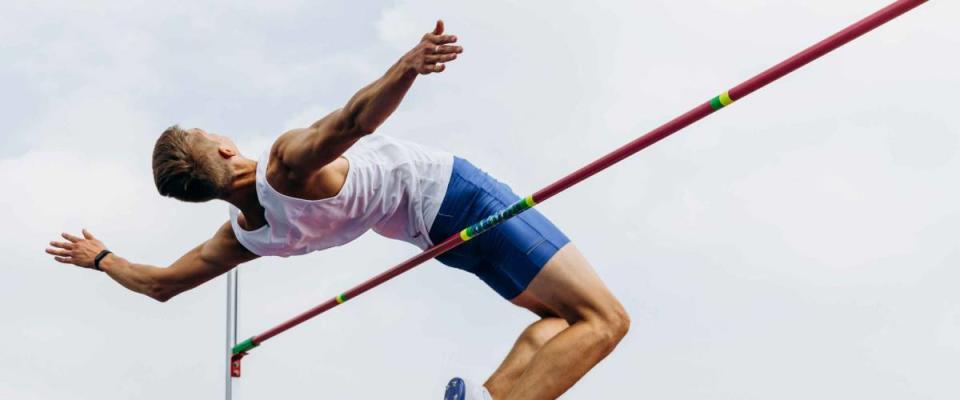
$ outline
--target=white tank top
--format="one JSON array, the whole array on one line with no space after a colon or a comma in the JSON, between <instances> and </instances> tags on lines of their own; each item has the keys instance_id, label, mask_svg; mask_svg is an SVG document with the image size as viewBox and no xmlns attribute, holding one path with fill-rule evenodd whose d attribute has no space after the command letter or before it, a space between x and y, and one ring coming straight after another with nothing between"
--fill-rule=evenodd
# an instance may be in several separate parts
<instances>
[{"instance_id":1,"label":"white tank top","mask_svg":"<svg viewBox=\"0 0 960 400\"><path fill-rule=\"evenodd\" d=\"M333 197L317 200L304 200L279 193L267 182L266 173L270 152L265 152L258 163L256 174L256 192L268 224L253 231L243 230L238 223L239 209L230 205L230 218L237 240L252 253L262 256L282 256L299 255L348 243L371 229L383 236L408 242L424 249L430 247L429 230L438 212L446 191L452 171L453 159L452 154L381 135L369 135L359 140L342 155L350 162L346 179L339 193Z\"/></svg>"}]
</instances>

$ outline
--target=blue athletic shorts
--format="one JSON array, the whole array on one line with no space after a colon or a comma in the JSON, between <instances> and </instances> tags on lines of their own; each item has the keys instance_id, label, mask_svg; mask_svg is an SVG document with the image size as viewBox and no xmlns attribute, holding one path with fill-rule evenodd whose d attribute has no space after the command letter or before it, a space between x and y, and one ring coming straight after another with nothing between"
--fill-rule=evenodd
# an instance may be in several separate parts
<instances>
[{"instance_id":1,"label":"blue athletic shorts","mask_svg":"<svg viewBox=\"0 0 960 400\"><path fill-rule=\"evenodd\" d=\"M506 299L512 299L523 291L551 257L570 240L536 209L529 209L519 215L439 256L437 260L446 265L473 273ZM463 159L455 157L453 170L445 196L429 234L433 243L439 243L470 225L505 208L520 199L510 188Z\"/></svg>"}]
</instances>

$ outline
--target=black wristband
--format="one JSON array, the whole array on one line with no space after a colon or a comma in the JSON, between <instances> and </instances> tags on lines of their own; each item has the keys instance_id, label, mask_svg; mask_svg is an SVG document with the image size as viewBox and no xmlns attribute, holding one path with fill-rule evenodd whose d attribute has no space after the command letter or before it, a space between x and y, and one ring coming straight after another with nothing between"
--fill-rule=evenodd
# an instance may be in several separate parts
<instances>
[{"instance_id":1,"label":"black wristband","mask_svg":"<svg viewBox=\"0 0 960 400\"><path fill-rule=\"evenodd\" d=\"M94 263L94 269L99 270L97 271L102 271L100 264L103 258L112 253L111 251L105 249L100 252L99 252L95 258Z\"/></svg>"}]
</instances>

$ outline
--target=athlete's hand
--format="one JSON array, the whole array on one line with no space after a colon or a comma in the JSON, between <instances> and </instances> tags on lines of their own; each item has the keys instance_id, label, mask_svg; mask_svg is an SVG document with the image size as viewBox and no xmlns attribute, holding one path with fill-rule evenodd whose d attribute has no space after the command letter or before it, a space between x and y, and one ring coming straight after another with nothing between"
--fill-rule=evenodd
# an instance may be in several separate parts
<instances>
[{"instance_id":1,"label":"athlete's hand","mask_svg":"<svg viewBox=\"0 0 960 400\"><path fill-rule=\"evenodd\" d=\"M53 247L46 249L46 253L53 255L55 260L62 263L75 265L80 267L89 268L93 268L95 258L102 250L106 249L105 245L84 228L82 232L83 237L79 237L68 233L62 233L61 236L68 241L52 241L48 244Z\"/></svg>"},{"instance_id":2,"label":"athlete's hand","mask_svg":"<svg viewBox=\"0 0 960 400\"><path fill-rule=\"evenodd\" d=\"M425 74L438 73L445 70L445 64L456 59L458 54L463 53L463 47L451 44L457 42L457 37L454 35L444 35L444 24L442 20L438 20L434 30L424 35L420 43L404 56L404 61L414 70L420 74Z\"/></svg>"}]
</instances>

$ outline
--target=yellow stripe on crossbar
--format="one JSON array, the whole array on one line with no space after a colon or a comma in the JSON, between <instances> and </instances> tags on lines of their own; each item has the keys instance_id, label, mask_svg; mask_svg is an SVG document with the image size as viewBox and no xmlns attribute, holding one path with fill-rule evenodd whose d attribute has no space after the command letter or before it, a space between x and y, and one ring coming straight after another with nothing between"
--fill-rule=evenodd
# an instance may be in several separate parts
<instances>
[{"instance_id":1,"label":"yellow stripe on crossbar","mask_svg":"<svg viewBox=\"0 0 960 400\"><path fill-rule=\"evenodd\" d=\"M536 203L534 200L532 194L531 196L528 196L525 198L525 202L527 206L532 207L536 205Z\"/></svg>"},{"instance_id":2,"label":"yellow stripe on crossbar","mask_svg":"<svg viewBox=\"0 0 960 400\"><path fill-rule=\"evenodd\" d=\"M719 97L720 102L723 106L727 106L733 103L733 101L730 96L728 92L723 92Z\"/></svg>"}]
</instances>

